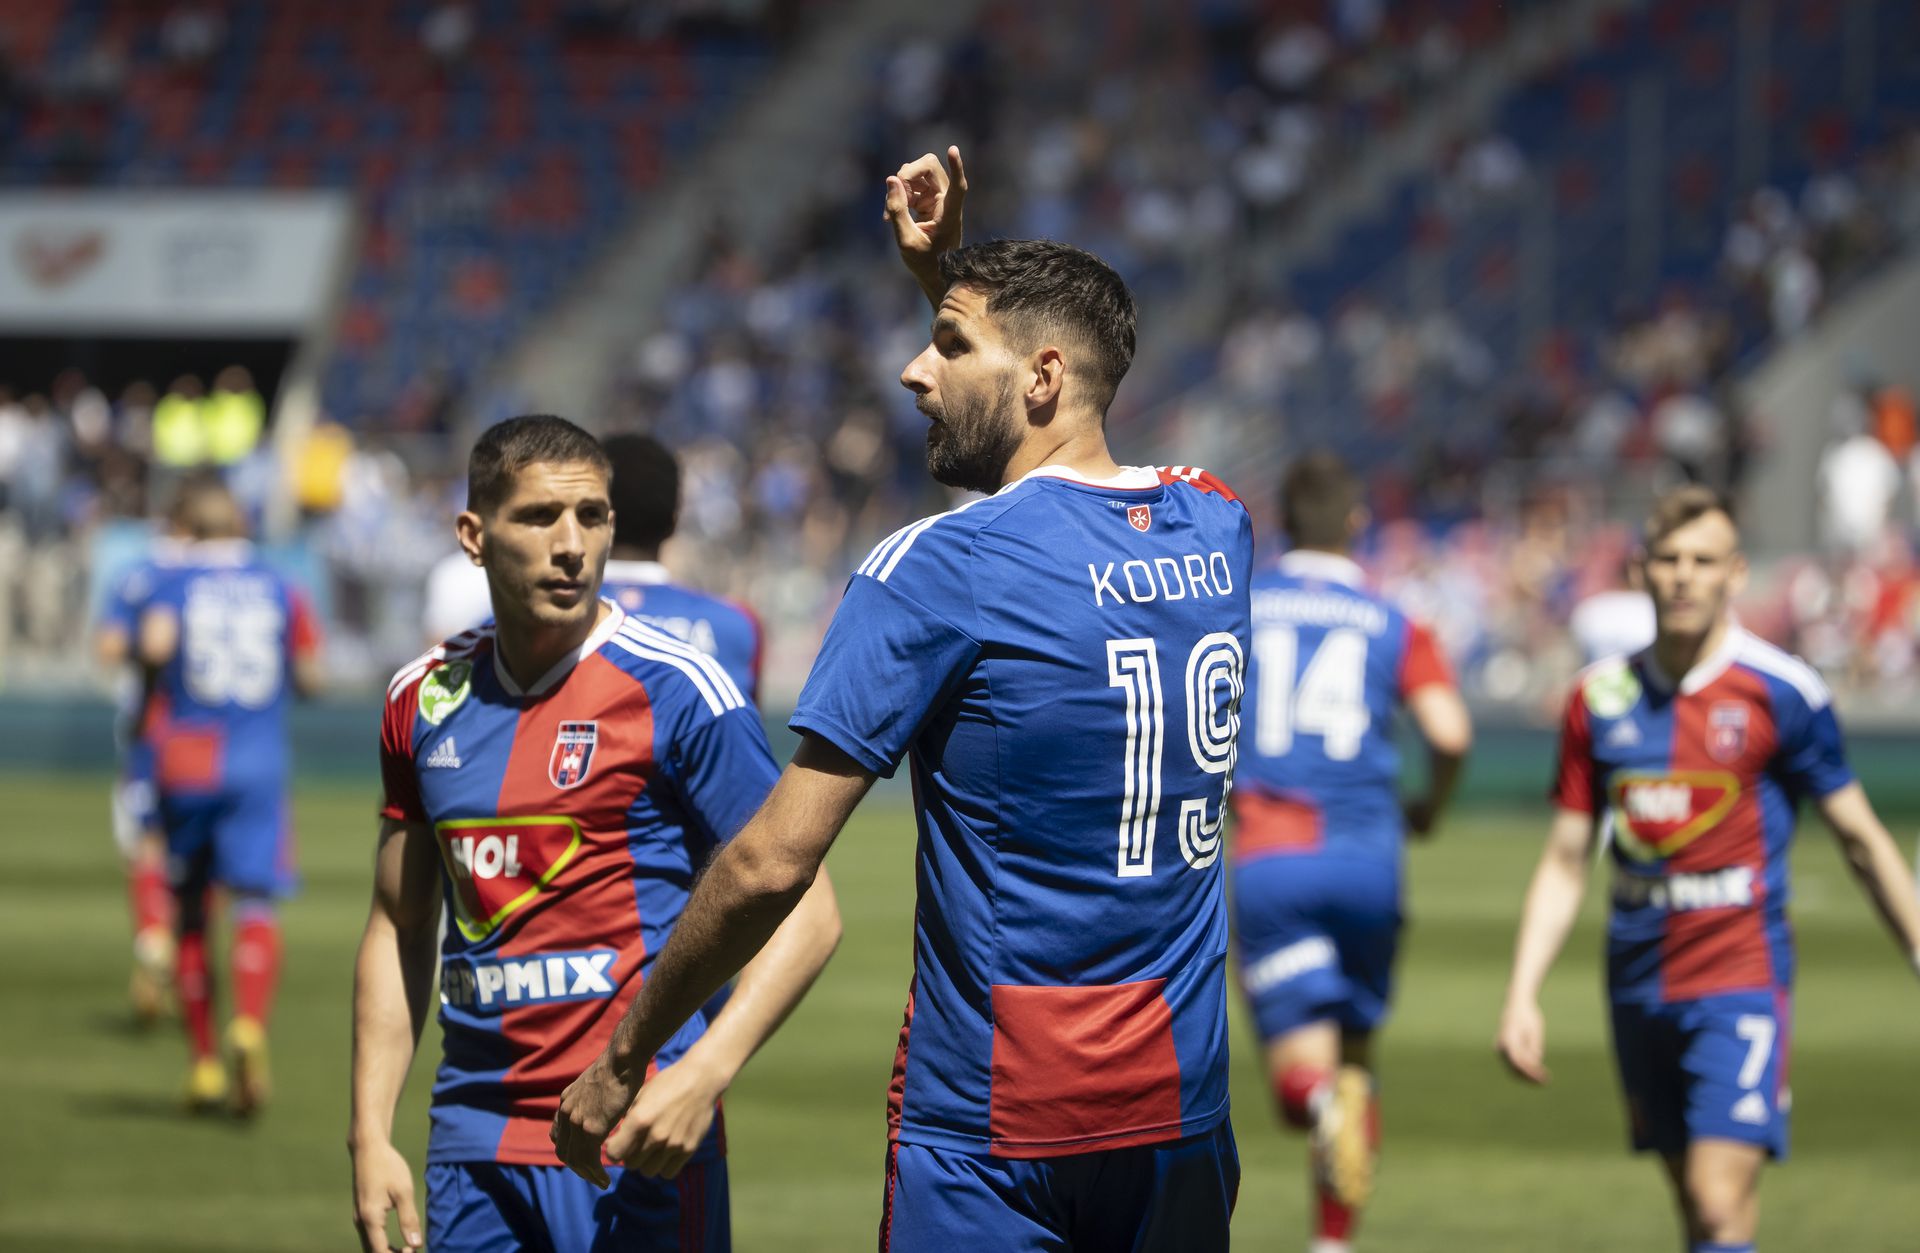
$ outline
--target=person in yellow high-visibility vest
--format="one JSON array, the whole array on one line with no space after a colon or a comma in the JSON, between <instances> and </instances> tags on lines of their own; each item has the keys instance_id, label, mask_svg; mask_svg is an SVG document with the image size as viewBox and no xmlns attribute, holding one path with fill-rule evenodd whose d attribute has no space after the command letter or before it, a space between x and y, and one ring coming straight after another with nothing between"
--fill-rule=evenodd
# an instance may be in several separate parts
<instances>
[{"instance_id":1,"label":"person in yellow high-visibility vest","mask_svg":"<svg viewBox=\"0 0 1920 1253\"><path fill-rule=\"evenodd\" d=\"M152 419L152 445L155 462L170 468L183 469L199 465L209 459L207 432L202 410L205 403L205 391L199 377L184 374L173 381L166 394L154 408Z\"/></svg>"},{"instance_id":2,"label":"person in yellow high-visibility vest","mask_svg":"<svg viewBox=\"0 0 1920 1253\"><path fill-rule=\"evenodd\" d=\"M245 367L235 365L224 368L216 378L213 392L201 406L201 417L206 443L206 459L218 465L231 465L247 457L259 443L265 423L265 405Z\"/></svg>"}]
</instances>

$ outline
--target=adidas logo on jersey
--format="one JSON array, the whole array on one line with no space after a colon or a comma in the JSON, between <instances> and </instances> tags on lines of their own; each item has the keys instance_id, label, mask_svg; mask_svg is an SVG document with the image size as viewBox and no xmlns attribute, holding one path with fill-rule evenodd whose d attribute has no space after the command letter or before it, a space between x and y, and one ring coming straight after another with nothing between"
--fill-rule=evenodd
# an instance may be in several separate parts
<instances>
[{"instance_id":1,"label":"adidas logo on jersey","mask_svg":"<svg viewBox=\"0 0 1920 1253\"><path fill-rule=\"evenodd\" d=\"M1766 1101L1759 1092L1749 1092L1733 1106L1730 1116L1734 1121L1749 1125L1762 1126L1770 1120L1770 1111Z\"/></svg>"},{"instance_id":2,"label":"adidas logo on jersey","mask_svg":"<svg viewBox=\"0 0 1920 1253\"><path fill-rule=\"evenodd\" d=\"M435 768L458 769L462 763L457 751L454 738L450 736L438 744L422 763L422 768Z\"/></svg>"},{"instance_id":3,"label":"adidas logo on jersey","mask_svg":"<svg viewBox=\"0 0 1920 1253\"><path fill-rule=\"evenodd\" d=\"M1603 741L1605 746L1614 748L1638 746L1642 741L1642 736L1636 724L1630 721L1618 721L1608 732Z\"/></svg>"}]
</instances>

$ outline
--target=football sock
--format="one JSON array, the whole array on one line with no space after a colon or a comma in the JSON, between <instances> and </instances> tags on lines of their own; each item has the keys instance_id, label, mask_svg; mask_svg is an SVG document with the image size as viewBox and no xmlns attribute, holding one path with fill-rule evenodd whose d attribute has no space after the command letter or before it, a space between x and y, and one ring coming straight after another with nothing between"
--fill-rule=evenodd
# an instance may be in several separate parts
<instances>
[{"instance_id":1,"label":"football sock","mask_svg":"<svg viewBox=\"0 0 1920 1253\"><path fill-rule=\"evenodd\" d=\"M1336 1199L1323 1187L1316 1183L1317 1218L1315 1247L1331 1244L1339 1248L1345 1248L1355 1226L1356 1212Z\"/></svg>"},{"instance_id":2,"label":"football sock","mask_svg":"<svg viewBox=\"0 0 1920 1253\"><path fill-rule=\"evenodd\" d=\"M1283 1071L1275 1084L1274 1090L1283 1118L1291 1127L1304 1128L1311 1126L1313 1121L1312 1103L1315 1096L1331 1082L1333 1075L1329 1070L1307 1065L1293 1065Z\"/></svg>"},{"instance_id":3,"label":"football sock","mask_svg":"<svg viewBox=\"0 0 1920 1253\"><path fill-rule=\"evenodd\" d=\"M211 995L212 991L207 959L207 937L205 931L187 931L180 936L176 957L176 981L182 1014L194 1059L211 1058L216 1054Z\"/></svg>"},{"instance_id":4,"label":"football sock","mask_svg":"<svg viewBox=\"0 0 1920 1253\"><path fill-rule=\"evenodd\" d=\"M244 902L235 909L236 925L231 957L235 1015L266 1024L271 1007L281 964L281 938L277 918L270 903Z\"/></svg>"},{"instance_id":5,"label":"football sock","mask_svg":"<svg viewBox=\"0 0 1920 1253\"><path fill-rule=\"evenodd\" d=\"M173 899L163 866L139 864L130 869L128 881L134 928L136 938L154 932L170 932L173 925Z\"/></svg>"}]
</instances>

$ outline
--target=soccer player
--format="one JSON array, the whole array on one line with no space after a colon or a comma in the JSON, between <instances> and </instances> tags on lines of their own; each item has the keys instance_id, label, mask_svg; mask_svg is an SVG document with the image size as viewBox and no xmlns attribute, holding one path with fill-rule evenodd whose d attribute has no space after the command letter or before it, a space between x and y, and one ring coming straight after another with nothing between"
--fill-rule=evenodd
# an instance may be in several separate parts
<instances>
[{"instance_id":1,"label":"soccer player","mask_svg":"<svg viewBox=\"0 0 1920 1253\"><path fill-rule=\"evenodd\" d=\"M189 481L182 496L185 523L193 543L188 555L158 579L139 623L138 656L153 675L144 721L145 738L152 746L158 810L176 910L176 988L192 1054L187 1100L196 1111L217 1108L230 1094L215 1042L208 930L209 890L219 887L229 898L234 930L231 947L233 1014L225 1036L234 1071L233 1107L242 1116L256 1112L268 1095L266 1029L282 957L276 902L292 890L294 878L286 717L289 695L313 693L321 684L317 630L303 594L263 563L246 538L242 509L222 481L212 473Z\"/></svg>"},{"instance_id":2,"label":"soccer player","mask_svg":"<svg viewBox=\"0 0 1920 1253\"><path fill-rule=\"evenodd\" d=\"M364 1248L387 1249L387 1215L396 1210L405 1246L423 1242L410 1168L390 1142L393 1113L427 1012L443 898L440 995L444 1054L433 1092L427 1166L429 1242L435 1250L729 1247L728 1185L716 1103L736 1074L803 995L839 940L838 908L824 876L744 974L731 1001L712 1023L696 1018L637 1063L657 1072L633 1113L633 1148L607 1164L607 1195L553 1163L548 1131L563 1086L605 1046L678 920L695 877L765 797L777 774L758 716L720 664L598 597L614 527L607 457L592 436L558 417L531 415L490 428L470 455L468 510L458 516L460 545L486 569L496 621L438 646L396 676L389 688L380 738L384 797L372 905L356 964L351 1138L357 1223Z\"/></svg>"},{"instance_id":3,"label":"soccer player","mask_svg":"<svg viewBox=\"0 0 1920 1253\"><path fill-rule=\"evenodd\" d=\"M928 420L928 471L943 484L993 494L902 528L873 551L852 577L791 722L803 741L766 804L700 880L680 926L608 1048L568 1090L553 1128L557 1154L578 1171L597 1176L602 1142L617 1157L631 1140L647 1059L802 898L837 833L874 781L908 758L917 800L915 967L891 1085L882 1247L907 1250L1223 1249L1239 1171L1228 1119L1223 969L1227 929L1219 855L1247 643L1251 526L1242 504L1205 472L1120 467L1107 452L1103 417L1133 354L1135 308L1122 280L1093 255L1055 242L1001 241L958 249L964 181L955 149L952 180L930 155L888 180L887 211L904 258L936 306L931 343L901 374Z\"/></svg>"},{"instance_id":4,"label":"soccer player","mask_svg":"<svg viewBox=\"0 0 1920 1253\"><path fill-rule=\"evenodd\" d=\"M1292 464L1282 482L1281 519L1293 548L1252 582L1253 642L1243 720L1248 729L1233 806L1234 923L1242 984L1264 1046L1267 1069L1284 1123L1309 1132L1316 1201L1314 1253L1344 1253L1371 1187L1378 1132L1371 1039L1386 1017L1402 917L1402 833L1430 834L1452 793L1471 742L1471 721L1434 636L1365 586L1362 571L1347 554L1369 521L1356 477L1336 456L1315 452ZM1428 786L1423 794L1401 802L1393 717L1403 707L1428 749Z\"/></svg>"},{"instance_id":5,"label":"soccer player","mask_svg":"<svg viewBox=\"0 0 1920 1253\"><path fill-rule=\"evenodd\" d=\"M1810 798L1841 842L1851 868L1899 943L1920 968L1920 912L1901 856L1848 767L1828 691L1811 667L1739 628L1729 606L1747 578L1737 528L1727 505L1710 489L1689 485L1661 499L1645 525L1642 568L1656 611L1657 638L1645 652L1598 662L1583 672L1566 708L1553 798L1558 808L1524 906L1496 1048L1516 1075L1537 1084L1548 1081L1539 990L1577 914L1602 816L1611 817L1612 899L1607 961L1615 1051L1635 1150L1660 1153L1675 1192L1692 1253L1751 1253L1756 1244L1760 1166L1788 1152L1787 1072L1794 955L1788 920L1788 851L1799 801Z\"/></svg>"},{"instance_id":6,"label":"soccer player","mask_svg":"<svg viewBox=\"0 0 1920 1253\"><path fill-rule=\"evenodd\" d=\"M95 655L103 671L115 674L119 708L115 723L115 742L120 760L110 804L114 839L126 870L133 927L133 967L128 990L137 1022L149 1027L163 1014L175 956L173 899L167 880L165 842L159 823L154 793L153 748L144 735L144 711L151 693L145 672L134 663L134 643L141 615L161 578L185 558L187 544L179 528L180 508L177 501L147 554L120 573L103 606L94 635Z\"/></svg>"},{"instance_id":7,"label":"soccer player","mask_svg":"<svg viewBox=\"0 0 1920 1253\"><path fill-rule=\"evenodd\" d=\"M716 658L750 702L757 701L762 655L761 625L748 609L722 598L672 583L659 555L676 528L681 488L680 465L672 452L653 437L620 433L602 441L613 468L612 493L615 520L612 550L606 568L604 594L628 613Z\"/></svg>"}]
</instances>

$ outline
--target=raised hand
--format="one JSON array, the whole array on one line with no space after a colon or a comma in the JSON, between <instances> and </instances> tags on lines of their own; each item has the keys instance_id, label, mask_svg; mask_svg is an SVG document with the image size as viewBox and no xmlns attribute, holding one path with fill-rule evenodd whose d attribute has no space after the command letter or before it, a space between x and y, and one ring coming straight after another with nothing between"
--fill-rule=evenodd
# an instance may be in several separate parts
<instances>
[{"instance_id":1,"label":"raised hand","mask_svg":"<svg viewBox=\"0 0 1920 1253\"><path fill-rule=\"evenodd\" d=\"M959 147L949 146L945 168L932 152L904 165L886 180L884 219L892 225L901 258L936 308L945 290L939 276L939 255L959 247L963 238L963 215L968 183Z\"/></svg>"}]
</instances>

